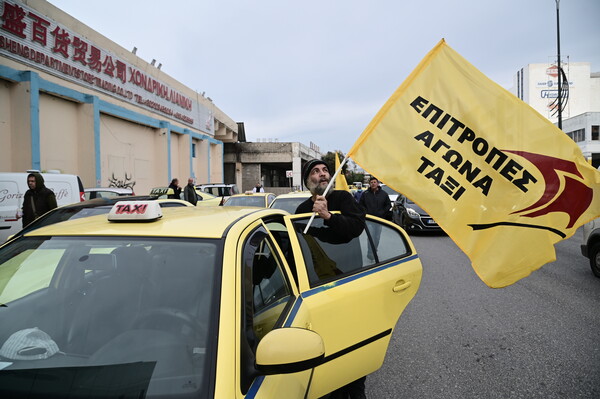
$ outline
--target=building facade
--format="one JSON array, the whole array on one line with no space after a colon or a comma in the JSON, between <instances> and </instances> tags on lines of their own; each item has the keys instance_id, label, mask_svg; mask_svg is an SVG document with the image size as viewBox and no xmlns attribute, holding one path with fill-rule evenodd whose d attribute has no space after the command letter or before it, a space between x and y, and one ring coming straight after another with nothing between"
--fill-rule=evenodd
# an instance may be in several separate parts
<instances>
[{"instance_id":1,"label":"building facade","mask_svg":"<svg viewBox=\"0 0 600 399\"><path fill-rule=\"evenodd\" d=\"M584 156L594 167L600 168L600 112L587 112L580 115L564 120L562 125L563 131L577 143L581 149Z\"/></svg>"},{"instance_id":2,"label":"building facade","mask_svg":"<svg viewBox=\"0 0 600 399\"><path fill-rule=\"evenodd\" d=\"M167 185L172 177L185 181L190 175L200 182L220 182L224 180L223 158L225 142L237 142L237 124L208 99L161 71L160 66L137 57L134 50L126 50L44 0L14 1L0 0L0 172L22 172L29 169L55 170L80 176L85 187L104 186L132 186L137 194L147 194L152 187Z\"/></svg>"},{"instance_id":3,"label":"building facade","mask_svg":"<svg viewBox=\"0 0 600 399\"><path fill-rule=\"evenodd\" d=\"M568 89L560 100L564 103L562 130L577 143L586 159L596 167L600 166L600 141L598 133L600 125L600 73L591 71L591 64L587 62L565 62L562 66L567 77ZM557 104L558 90L558 76L556 64L530 64L520 69L514 76L512 93L557 125L558 120Z\"/></svg>"},{"instance_id":4,"label":"building facade","mask_svg":"<svg viewBox=\"0 0 600 399\"><path fill-rule=\"evenodd\" d=\"M302 189L302 182L301 171L303 166L309 159L322 158L319 148L314 143L309 146L296 142L238 142L238 143L225 143L225 176L227 181L235 181L242 192L252 190L259 181L266 191L277 195Z\"/></svg>"}]
</instances>

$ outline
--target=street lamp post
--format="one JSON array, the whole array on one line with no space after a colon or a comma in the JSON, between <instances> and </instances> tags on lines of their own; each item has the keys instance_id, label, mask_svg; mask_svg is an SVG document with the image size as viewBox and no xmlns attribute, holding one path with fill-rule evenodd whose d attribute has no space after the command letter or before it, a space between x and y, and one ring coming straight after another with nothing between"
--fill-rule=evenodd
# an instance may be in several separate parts
<instances>
[{"instance_id":1,"label":"street lamp post","mask_svg":"<svg viewBox=\"0 0 600 399\"><path fill-rule=\"evenodd\" d=\"M560 48L560 34L559 11L559 4L560 0L555 0L556 4L556 9L557 31L557 64L558 70L557 68L558 76L558 126L562 131L562 86L561 82L562 78L561 55Z\"/></svg>"}]
</instances>

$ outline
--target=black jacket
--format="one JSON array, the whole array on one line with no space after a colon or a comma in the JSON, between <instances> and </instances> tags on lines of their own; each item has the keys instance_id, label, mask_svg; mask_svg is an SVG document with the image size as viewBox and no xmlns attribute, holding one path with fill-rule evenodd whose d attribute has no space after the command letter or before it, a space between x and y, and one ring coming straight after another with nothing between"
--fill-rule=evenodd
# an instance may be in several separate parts
<instances>
[{"instance_id":1,"label":"black jacket","mask_svg":"<svg viewBox=\"0 0 600 399\"><path fill-rule=\"evenodd\" d=\"M329 220L324 221L324 224L330 228L342 242L347 242L353 238L358 237L364 229L365 225L365 214L364 210L360 208L350 193L340 190L334 190L326 196L328 209L330 211L340 211L342 214L333 214ZM313 208L314 202L311 197L299 205L296 210L295 214L304 213L311 213Z\"/></svg>"},{"instance_id":2,"label":"black jacket","mask_svg":"<svg viewBox=\"0 0 600 399\"><path fill-rule=\"evenodd\" d=\"M194 205L196 205L198 200L194 185L193 184L189 184L185 186L184 191L184 199Z\"/></svg>"},{"instance_id":3,"label":"black jacket","mask_svg":"<svg viewBox=\"0 0 600 399\"><path fill-rule=\"evenodd\" d=\"M176 185L172 183L167 187L174 189L174 194L168 196L169 199L180 199L180 196L182 189L180 188Z\"/></svg>"},{"instance_id":4,"label":"black jacket","mask_svg":"<svg viewBox=\"0 0 600 399\"><path fill-rule=\"evenodd\" d=\"M375 191L373 191L369 188L368 190L364 191L358 203L366 210L366 213L388 220L392 220L391 203L389 196L386 192L379 188Z\"/></svg>"},{"instance_id":5,"label":"black jacket","mask_svg":"<svg viewBox=\"0 0 600 399\"><path fill-rule=\"evenodd\" d=\"M27 176L34 176L36 180L36 190L28 189L24 196L23 209L23 216L22 223L24 228L38 217L51 210L57 207L57 203L55 195L53 191L45 187L42 175L38 173L33 173Z\"/></svg>"}]
</instances>

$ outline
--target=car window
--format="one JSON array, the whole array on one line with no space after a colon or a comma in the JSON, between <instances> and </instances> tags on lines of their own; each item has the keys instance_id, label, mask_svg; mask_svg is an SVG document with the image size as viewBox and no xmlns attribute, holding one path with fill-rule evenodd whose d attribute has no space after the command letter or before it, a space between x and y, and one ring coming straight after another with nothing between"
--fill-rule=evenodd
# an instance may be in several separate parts
<instances>
[{"instance_id":1,"label":"car window","mask_svg":"<svg viewBox=\"0 0 600 399\"><path fill-rule=\"evenodd\" d=\"M221 194L219 192L219 188L217 187L204 187L203 190L205 192L211 194L215 196L221 196Z\"/></svg>"},{"instance_id":2,"label":"car window","mask_svg":"<svg viewBox=\"0 0 600 399\"><path fill-rule=\"evenodd\" d=\"M159 205L161 208L178 207L187 207L187 205L186 203L174 202L160 202Z\"/></svg>"},{"instance_id":3,"label":"car window","mask_svg":"<svg viewBox=\"0 0 600 399\"><path fill-rule=\"evenodd\" d=\"M290 305L294 298L282 262L275 249L276 244L267 233L262 225L250 235L244 244L242 255L242 296L243 300L242 313L242 391L246 390L249 385L254 364L254 356L258 344L263 337L274 328L281 325L286 308Z\"/></svg>"},{"instance_id":4,"label":"car window","mask_svg":"<svg viewBox=\"0 0 600 399\"><path fill-rule=\"evenodd\" d=\"M225 202L224 206L244 206L261 207L265 207L265 200L263 196L243 196L241 197L231 197Z\"/></svg>"},{"instance_id":5,"label":"car window","mask_svg":"<svg viewBox=\"0 0 600 399\"><path fill-rule=\"evenodd\" d=\"M308 198L301 197L297 198L276 198L272 204L271 203L271 208L280 209L284 210L291 214L294 214L299 204L306 200Z\"/></svg>"},{"instance_id":6,"label":"car window","mask_svg":"<svg viewBox=\"0 0 600 399\"><path fill-rule=\"evenodd\" d=\"M124 237L26 237L0 248L0 356L11 361L2 365L18 379L29 375L32 369L45 371L38 377L48 381L68 379L70 384L51 385L57 397L107 395L106 391L94 391L96 387L111 386L111 396L127 396L135 384L145 384L138 388L150 397L183 396L208 397L208 380L214 363L215 331L217 305L222 245L220 240ZM19 336L30 333L33 328L37 337L43 336L43 347L35 350L53 350L48 356L30 357ZM94 385L89 385L90 370L99 373ZM117 377L121 384L110 385ZM79 386L81 390L73 391L73 386Z\"/></svg>"},{"instance_id":7,"label":"car window","mask_svg":"<svg viewBox=\"0 0 600 399\"><path fill-rule=\"evenodd\" d=\"M121 195L127 195L125 194L120 194L116 192L112 191L98 191L97 193L97 197L104 198L112 198L117 197Z\"/></svg>"},{"instance_id":8,"label":"car window","mask_svg":"<svg viewBox=\"0 0 600 399\"><path fill-rule=\"evenodd\" d=\"M304 235L307 219L300 219L294 220L294 226L301 248L311 287L318 286L361 271L378 264L390 261L397 258L407 256L410 252L409 247L401 233L389 225L372 220L367 220L366 227L360 236L354 238L348 242L340 242L333 230L324 224L322 218L315 218L311 224L308 233Z\"/></svg>"},{"instance_id":9,"label":"car window","mask_svg":"<svg viewBox=\"0 0 600 399\"><path fill-rule=\"evenodd\" d=\"M56 248L45 245L43 241L38 241L35 248L30 248L18 246L13 250L15 252L13 257L2 264L0 268L0 304L6 304L44 288L48 287L60 260L64 252L64 248Z\"/></svg>"}]
</instances>

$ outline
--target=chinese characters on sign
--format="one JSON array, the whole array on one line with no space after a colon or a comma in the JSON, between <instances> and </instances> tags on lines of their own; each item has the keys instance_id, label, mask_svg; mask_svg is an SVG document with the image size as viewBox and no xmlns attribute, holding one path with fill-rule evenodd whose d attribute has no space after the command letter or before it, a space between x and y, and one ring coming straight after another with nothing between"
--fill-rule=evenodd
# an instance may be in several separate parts
<instances>
[{"instance_id":1,"label":"chinese characters on sign","mask_svg":"<svg viewBox=\"0 0 600 399\"><path fill-rule=\"evenodd\" d=\"M22 4L3 1L0 13L0 53L9 57L36 67L83 85L163 114L209 133L215 133L211 118L212 112L198 102L127 63L83 37L77 35Z\"/></svg>"}]
</instances>

